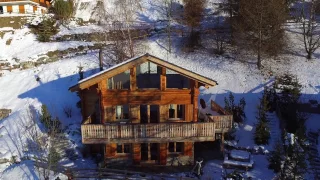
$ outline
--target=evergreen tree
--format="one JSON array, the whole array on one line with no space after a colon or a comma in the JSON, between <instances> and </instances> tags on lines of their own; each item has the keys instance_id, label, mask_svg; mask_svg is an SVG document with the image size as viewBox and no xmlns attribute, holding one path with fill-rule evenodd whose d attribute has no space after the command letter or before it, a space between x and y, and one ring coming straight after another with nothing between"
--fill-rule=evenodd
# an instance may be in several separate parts
<instances>
[{"instance_id":1,"label":"evergreen tree","mask_svg":"<svg viewBox=\"0 0 320 180\"><path fill-rule=\"evenodd\" d=\"M281 175L283 179L298 180L306 179L304 177L304 176L307 170L307 166L305 158L305 152L302 148L297 141L292 145L289 145L287 153L288 155L286 158L283 170L283 172Z\"/></svg>"},{"instance_id":2,"label":"evergreen tree","mask_svg":"<svg viewBox=\"0 0 320 180\"><path fill-rule=\"evenodd\" d=\"M244 98L241 98L239 104L235 104L234 100L234 96L231 92L229 95L229 98L224 97L225 106L225 110L229 113L233 115L233 120L236 122L243 122L243 121L246 117L244 110L246 103Z\"/></svg>"},{"instance_id":3,"label":"evergreen tree","mask_svg":"<svg viewBox=\"0 0 320 180\"><path fill-rule=\"evenodd\" d=\"M56 25L56 21L53 19L49 17L43 17L43 18L42 22L37 25L31 25L31 26L33 33L37 35L37 40L41 42L49 42L51 37L51 36L55 35L58 31L58 29Z\"/></svg>"},{"instance_id":4,"label":"evergreen tree","mask_svg":"<svg viewBox=\"0 0 320 180\"><path fill-rule=\"evenodd\" d=\"M48 110L46 105L44 103L41 107L40 122L44 124L47 129L48 129L48 128L50 125L50 123L52 119L52 117L49 111Z\"/></svg>"},{"instance_id":5,"label":"evergreen tree","mask_svg":"<svg viewBox=\"0 0 320 180\"><path fill-rule=\"evenodd\" d=\"M269 162L268 168L273 170L276 174L277 173L281 171L281 166L284 160L284 151L283 146L280 139L275 144L273 150L274 151L271 151L267 158Z\"/></svg>"},{"instance_id":6,"label":"evergreen tree","mask_svg":"<svg viewBox=\"0 0 320 180\"><path fill-rule=\"evenodd\" d=\"M53 11L57 19L60 20L64 21L68 19L73 15L74 9L73 1L69 0L56 0L53 5Z\"/></svg>"},{"instance_id":7,"label":"evergreen tree","mask_svg":"<svg viewBox=\"0 0 320 180\"><path fill-rule=\"evenodd\" d=\"M254 136L254 140L257 145L264 145L269 143L270 135L270 131L269 124L268 126L269 120L267 114L267 113L269 109L267 97L264 92L264 94L260 101L260 105L258 107L258 115L257 117L258 123L256 126L256 128ZM266 90L265 91L266 93Z\"/></svg>"}]
</instances>

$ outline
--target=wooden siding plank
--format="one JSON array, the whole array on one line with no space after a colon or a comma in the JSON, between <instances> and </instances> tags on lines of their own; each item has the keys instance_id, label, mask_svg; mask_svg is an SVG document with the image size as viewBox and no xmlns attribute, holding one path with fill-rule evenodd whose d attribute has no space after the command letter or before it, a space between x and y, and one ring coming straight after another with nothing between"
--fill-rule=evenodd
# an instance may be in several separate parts
<instances>
[{"instance_id":1,"label":"wooden siding plank","mask_svg":"<svg viewBox=\"0 0 320 180\"><path fill-rule=\"evenodd\" d=\"M141 144L135 143L133 144L132 145L133 149L132 153L133 151L133 162L135 165L139 165L141 160Z\"/></svg>"},{"instance_id":2,"label":"wooden siding plank","mask_svg":"<svg viewBox=\"0 0 320 180\"><path fill-rule=\"evenodd\" d=\"M184 155L189 156L193 156L193 142L184 142L184 150L183 148L184 152Z\"/></svg>"},{"instance_id":3,"label":"wooden siding plank","mask_svg":"<svg viewBox=\"0 0 320 180\"><path fill-rule=\"evenodd\" d=\"M167 163L167 158L168 152L167 143L160 143L159 146L159 164L162 165L166 165Z\"/></svg>"}]
</instances>

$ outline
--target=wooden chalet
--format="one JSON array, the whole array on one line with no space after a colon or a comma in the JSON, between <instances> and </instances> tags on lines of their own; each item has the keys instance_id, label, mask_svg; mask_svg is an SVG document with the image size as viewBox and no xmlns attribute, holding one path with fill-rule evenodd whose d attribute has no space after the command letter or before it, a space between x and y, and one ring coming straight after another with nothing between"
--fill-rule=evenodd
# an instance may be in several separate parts
<instances>
[{"instance_id":1,"label":"wooden chalet","mask_svg":"<svg viewBox=\"0 0 320 180\"><path fill-rule=\"evenodd\" d=\"M199 86L208 87L218 84L213 80L148 54L140 56L130 59L122 63L100 72L80 81L69 89L73 92L78 91L81 98L81 102L83 121L81 126L82 142L91 146L92 152L103 154L106 164L123 163L139 165L140 164L149 164L168 165L175 159L179 158L183 164L193 163L194 159L194 142L215 141L216 137L220 137L223 132L230 129L232 122L232 116L227 114L219 105L212 101L210 112L199 111L198 106Z\"/></svg>"}]
</instances>

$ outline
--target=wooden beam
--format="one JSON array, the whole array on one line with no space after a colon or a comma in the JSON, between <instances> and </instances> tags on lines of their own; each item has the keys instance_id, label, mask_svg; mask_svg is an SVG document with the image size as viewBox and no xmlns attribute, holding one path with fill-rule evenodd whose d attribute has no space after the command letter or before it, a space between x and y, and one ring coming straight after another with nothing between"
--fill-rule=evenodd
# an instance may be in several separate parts
<instances>
[{"instance_id":1,"label":"wooden beam","mask_svg":"<svg viewBox=\"0 0 320 180\"><path fill-rule=\"evenodd\" d=\"M165 91L166 89L166 68L165 67L161 67L160 82L160 89L161 91Z\"/></svg>"},{"instance_id":2,"label":"wooden beam","mask_svg":"<svg viewBox=\"0 0 320 180\"><path fill-rule=\"evenodd\" d=\"M133 143L132 146L133 152L132 150L133 154L133 162L135 165L139 165L141 160L141 144L137 143Z\"/></svg>"},{"instance_id":3,"label":"wooden beam","mask_svg":"<svg viewBox=\"0 0 320 180\"><path fill-rule=\"evenodd\" d=\"M137 87L136 72L136 66L130 69L130 90L132 91L133 89L133 91L137 89L136 87Z\"/></svg>"},{"instance_id":4,"label":"wooden beam","mask_svg":"<svg viewBox=\"0 0 320 180\"><path fill-rule=\"evenodd\" d=\"M150 105L147 105L147 119L148 117L147 122L150 123Z\"/></svg>"},{"instance_id":5,"label":"wooden beam","mask_svg":"<svg viewBox=\"0 0 320 180\"><path fill-rule=\"evenodd\" d=\"M166 165L167 163L167 158L168 152L167 143L160 143L159 146L159 164L162 165Z\"/></svg>"},{"instance_id":6,"label":"wooden beam","mask_svg":"<svg viewBox=\"0 0 320 180\"><path fill-rule=\"evenodd\" d=\"M184 142L184 155L189 156L193 156L193 142Z\"/></svg>"},{"instance_id":7,"label":"wooden beam","mask_svg":"<svg viewBox=\"0 0 320 180\"><path fill-rule=\"evenodd\" d=\"M192 84L191 89L192 87L192 96L193 112L193 122L197 122L198 120L198 94L199 96L198 82L196 81L195 80Z\"/></svg>"}]
</instances>

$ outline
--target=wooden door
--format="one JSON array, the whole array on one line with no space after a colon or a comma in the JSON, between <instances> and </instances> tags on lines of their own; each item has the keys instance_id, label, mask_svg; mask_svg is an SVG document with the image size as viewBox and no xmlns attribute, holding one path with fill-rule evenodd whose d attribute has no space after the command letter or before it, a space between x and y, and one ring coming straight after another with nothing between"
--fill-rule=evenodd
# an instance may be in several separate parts
<instances>
[{"instance_id":1,"label":"wooden door","mask_svg":"<svg viewBox=\"0 0 320 180\"><path fill-rule=\"evenodd\" d=\"M24 5L19 5L19 13L25 14L23 13L25 13L25 10Z\"/></svg>"}]
</instances>

